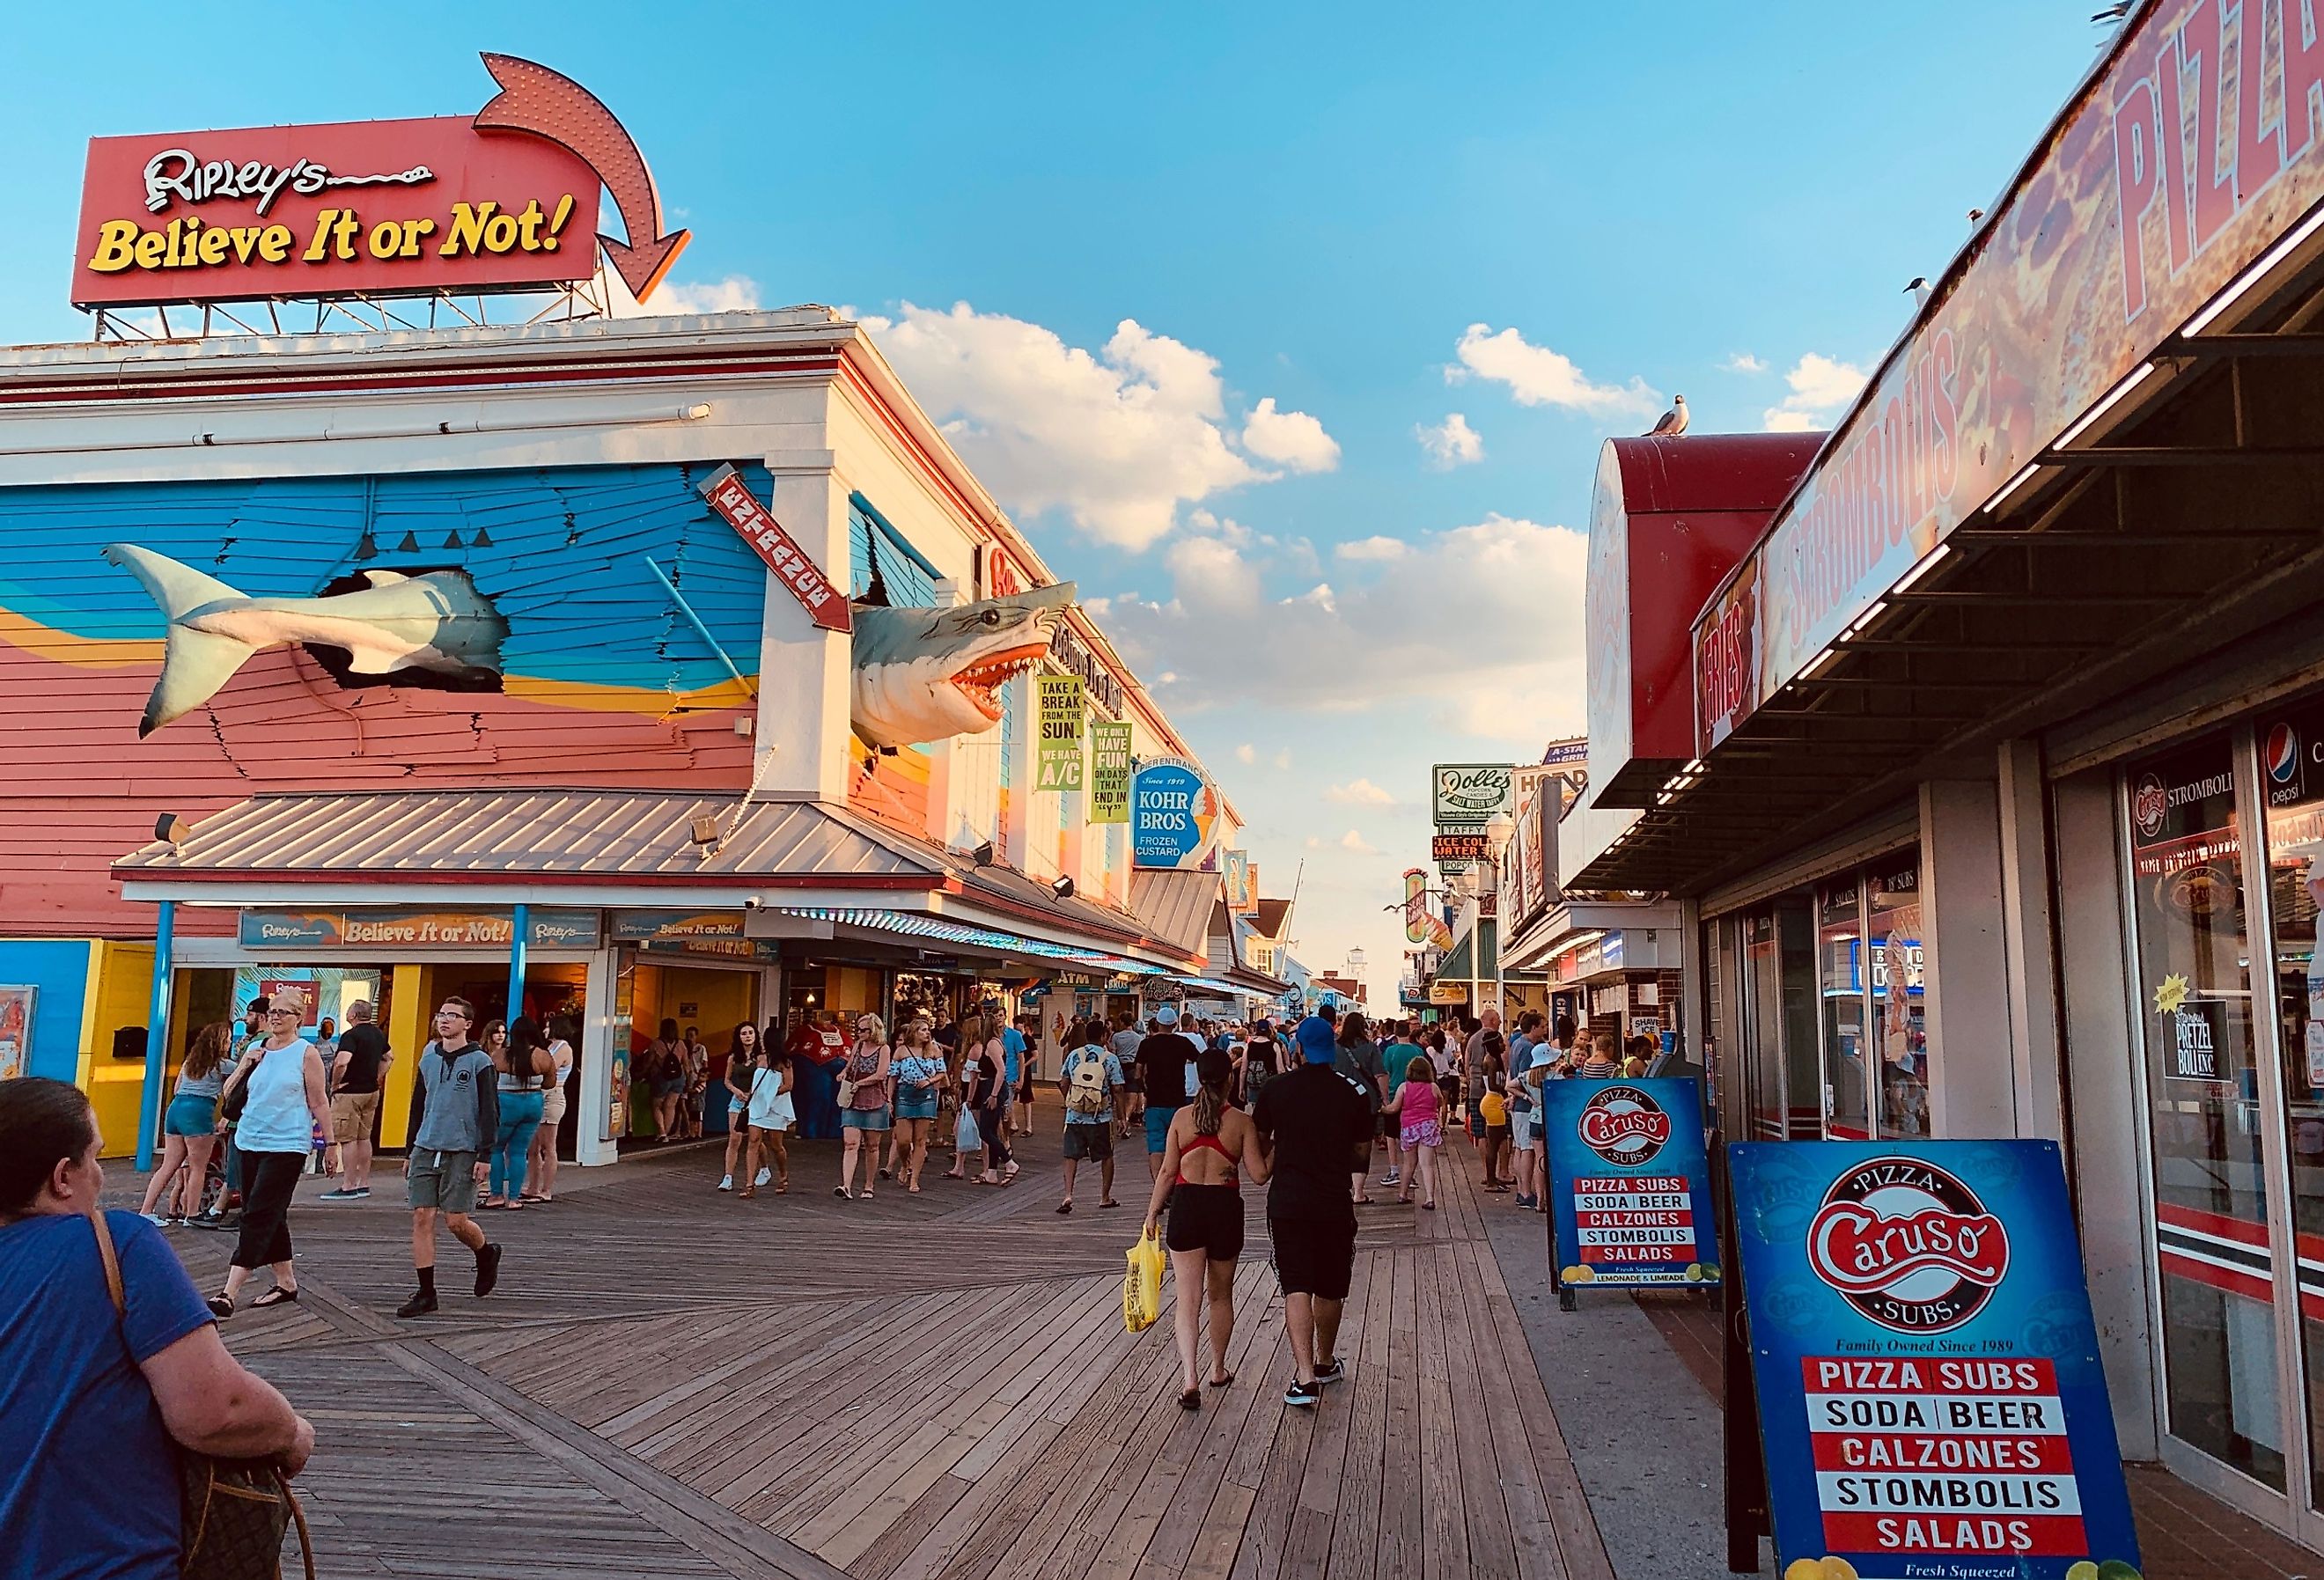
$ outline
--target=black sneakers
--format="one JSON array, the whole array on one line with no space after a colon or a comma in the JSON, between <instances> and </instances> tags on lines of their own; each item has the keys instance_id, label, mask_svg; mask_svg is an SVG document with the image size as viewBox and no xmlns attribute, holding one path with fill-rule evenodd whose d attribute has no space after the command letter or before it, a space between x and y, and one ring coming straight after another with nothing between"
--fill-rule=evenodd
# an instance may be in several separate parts
<instances>
[{"instance_id":1,"label":"black sneakers","mask_svg":"<svg viewBox=\"0 0 2324 1580\"><path fill-rule=\"evenodd\" d=\"M1343 1362L1337 1357L1329 1362L1318 1363L1315 1369L1315 1381L1318 1385L1339 1382L1345 1379L1346 1373Z\"/></svg>"},{"instance_id":2,"label":"black sneakers","mask_svg":"<svg viewBox=\"0 0 2324 1580\"><path fill-rule=\"evenodd\" d=\"M1314 1409L1319 1404L1321 1396L1319 1382L1301 1382L1295 1379L1286 1389L1283 1398L1284 1404L1287 1407Z\"/></svg>"},{"instance_id":3,"label":"black sneakers","mask_svg":"<svg viewBox=\"0 0 2324 1580\"><path fill-rule=\"evenodd\" d=\"M417 1293L397 1308L395 1315L400 1318L414 1318L434 1313L438 1307L438 1299L433 1293L423 1290Z\"/></svg>"},{"instance_id":4,"label":"black sneakers","mask_svg":"<svg viewBox=\"0 0 2324 1580\"><path fill-rule=\"evenodd\" d=\"M496 1286L503 1255L503 1247L496 1243L487 1243L476 1254L476 1271L474 1291L478 1298L489 1296Z\"/></svg>"}]
</instances>

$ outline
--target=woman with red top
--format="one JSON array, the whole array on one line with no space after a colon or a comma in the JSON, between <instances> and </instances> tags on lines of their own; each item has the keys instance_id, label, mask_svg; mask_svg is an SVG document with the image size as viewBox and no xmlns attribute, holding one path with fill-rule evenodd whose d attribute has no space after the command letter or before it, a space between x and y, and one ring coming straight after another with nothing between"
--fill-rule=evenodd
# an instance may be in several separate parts
<instances>
[{"instance_id":1,"label":"woman with red top","mask_svg":"<svg viewBox=\"0 0 2324 1580\"><path fill-rule=\"evenodd\" d=\"M1202 1400L1197 1353L1205 1293L1210 1316L1211 1387L1225 1388L1235 1380L1225 1365L1233 1327L1233 1281L1245 1234L1238 1174L1264 1184L1268 1171L1256 1129L1248 1115L1228 1105L1227 1091L1234 1071L1229 1053L1206 1049L1197 1058L1198 1093L1172 1117L1144 1229L1148 1237L1159 1234L1166 1201L1169 1204L1167 1237L1176 1285L1176 1333L1185 1385L1178 1402L1183 1410L1199 1410Z\"/></svg>"}]
</instances>

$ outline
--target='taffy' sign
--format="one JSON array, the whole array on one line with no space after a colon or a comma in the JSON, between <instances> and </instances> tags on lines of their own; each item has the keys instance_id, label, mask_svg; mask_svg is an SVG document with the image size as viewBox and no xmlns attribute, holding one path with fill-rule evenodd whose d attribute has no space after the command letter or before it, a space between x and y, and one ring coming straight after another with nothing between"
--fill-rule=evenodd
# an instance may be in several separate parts
<instances>
[{"instance_id":1,"label":"'taffy' sign","mask_svg":"<svg viewBox=\"0 0 2324 1580\"><path fill-rule=\"evenodd\" d=\"M2053 1142L2012 1141L1741 1143L1729 1148L1737 1236L1779 1570L1790 1580L2135 1580L2139 1556L2060 1158Z\"/></svg>"}]
</instances>

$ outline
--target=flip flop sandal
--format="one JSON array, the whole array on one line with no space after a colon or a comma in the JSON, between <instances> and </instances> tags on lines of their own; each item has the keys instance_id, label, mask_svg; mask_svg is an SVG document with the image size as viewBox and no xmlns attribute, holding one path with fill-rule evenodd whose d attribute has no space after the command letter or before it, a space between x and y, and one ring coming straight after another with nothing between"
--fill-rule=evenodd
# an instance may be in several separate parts
<instances>
[{"instance_id":1,"label":"flip flop sandal","mask_svg":"<svg viewBox=\"0 0 2324 1580\"><path fill-rule=\"evenodd\" d=\"M1198 1411L1201 1407L1201 1393L1199 1390L1188 1390L1182 1392L1178 1399L1178 1407L1186 1411Z\"/></svg>"},{"instance_id":2,"label":"flip flop sandal","mask_svg":"<svg viewBox=\"0 0 2324 1580\"><path fill-rule=\"evenodd\" d=\"M278 1286L270 1289L254 1300L252 1304L252 1309L262 1309L299 1301L300 1292L295 1287Z\"/></svg>"},{"instance_id":3,"label":"flip flop sandal","mask_svg":"<svg viewBox=\"0 0 2324 1580\"><path fill-rule=\"evenodd\" d=\"M1229 1372L1222 1378L1209 1380L1208 1387L1215 1390L1223 1389L1232 1385L1236 1379L1234 1373Z\"/></svg>"},{"instance_id":4,"label":"flip flop sandal","mask_svg":"<svg viewBox=\"0 0 2324 1580\"><path fill-rule=\"evenodd\" d=\"M223 1320L232 1316L235 1308L232 1298L223 1293L209 1298L206 1302L207 1307L215 1318Z\"/></svg>"}]
</instances>

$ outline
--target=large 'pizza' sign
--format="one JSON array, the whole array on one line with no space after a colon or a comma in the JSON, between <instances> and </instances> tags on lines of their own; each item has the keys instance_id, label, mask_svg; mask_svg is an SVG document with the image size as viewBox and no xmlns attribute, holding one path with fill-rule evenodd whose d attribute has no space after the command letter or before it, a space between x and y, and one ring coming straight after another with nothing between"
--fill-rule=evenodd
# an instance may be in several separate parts
<instances>
[{"instance_id":1,"label":"large 'pizza' sign","mask_svg":"<svg viewBox=\"0 0 2324 1580\"><path fill-rule=\"evenodd\" d=\"M1572 1077L1543 1082L1541 1095L1559 1254L1558 1280L1563 1287L1708 1286L1720 1277L1705 1149L1700 1083L1692 1079L1660 1078L1609 1082Z\"/></svg>"},{"instance_id":2,"label":"large 'pizza' sign","mask_svg":"<svg viewBox=\"0 0 2324 1580\"><path fill-rule=\"evenodd\" d=\"M1709 750L1796 675L2188 320L2298 224L2324 194L2324 32L2311 36L2307 7L2251 0L2156 0L2135 8L2103 67L2086 80L1920 322L1890 356L1735 578L1757 584L1748 605L1715 597L1695 624L1697 753Z\"/></svg>"},{"instance_id":3,"label":"large 'pizza' sign","mask_svg":"<svg viewBox=\"0 0 2324 1580\"><path fill-rule=\"evenodd\" d=\"M1743 1143L1730 1148L1737 1238L1780 1572L1801 1578L1846 1573L1865 1580L2082 1580L2137 1573L2136 1544L2058 1150L2049 1141Z\"/></svg>"},{"instance_id":4,"label":"large 'pizza' sign","mask_svg":"<svg viewBox=\"0 0 2324 1580\"><path fill-rule=\"evenodd\" d=\"M503 90L475 115L93 138L89 144L72 279L74 305L91 307L540 289L590 277L601 250L639 299L649 297L687 242L687 232L662 233L659 200L641 155L611 111L579 85L532 62L488 53L484 61ZM628 239L598 235L600 187L611 192Z\"/></svg>"}]
</instances>

